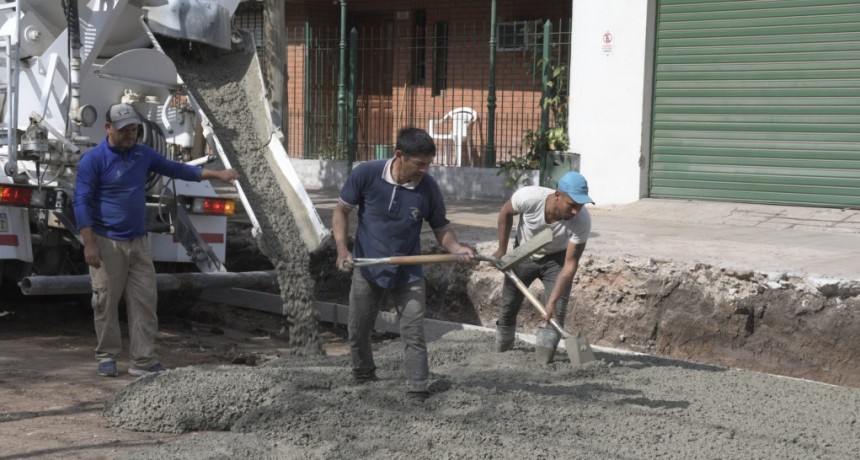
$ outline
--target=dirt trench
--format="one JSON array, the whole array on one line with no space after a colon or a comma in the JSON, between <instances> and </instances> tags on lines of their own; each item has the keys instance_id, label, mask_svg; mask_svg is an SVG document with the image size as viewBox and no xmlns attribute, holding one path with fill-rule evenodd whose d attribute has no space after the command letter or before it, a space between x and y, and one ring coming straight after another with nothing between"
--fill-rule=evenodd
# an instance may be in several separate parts
<instances>
[{"instance_id":1,"label":"dirt trench","mask_svg":"<svg viewBox=\"0 0 860 460\"><path fill-rule=\"evenodd\" d=\"M607 257L585 254L571 296L565 328L569 331L582 330L594 345L722 366L733 367L860 388L860 363L856 353L860 348L860 297L851 283L826 282L778 273L757 273L751 270L732 270L699 263L684 263L632 257ZM493 327L500 303L503 274L487 264L464 268L455 264L425 265L428 293L427 314L429 318ZM325 246L311 256L310 269L315 282L315 297L319 300L348 305L349 275L333 269L336 253L333 247ZM541 316L525 303L518 318L519 332L533 334ZM440 253L444 251L429 237L421 240L425 253ZM495 249L493 240L474 244L477 252L489 254ZM539 298L544 294L542 284L537 280L531 289ZM471 240L486 240L493 235L468 234L464 237Z\"/></svg>"},{"instance_id":2,"label":"dirt trench","mask_svg":"<svg viewBox=\"0 0 860 460\"><path fill-rule=\"evenodd\" d=\"M778 273L757 273L750 270L731 270L699 263L681 263L634 257L608 257L586 253L574 284L565 327L569 330L582 330L593 344L709 364L734 367L860 388L860 334L860 297L855 286L838 282L826 282ZM438 266L426 268L430 297L428 308L432 317L493 327L498 312L503 275L493 268L484 265L472 269ZM525 304L520 313L520 332L533 333L540 316ZM540 282L535 282L531 288L539 296L544 293ZM487 243L484 252L491 252L492 243ZM434 242L427 240L424 247L432 246Z\"/></svg>"}]
</instances>

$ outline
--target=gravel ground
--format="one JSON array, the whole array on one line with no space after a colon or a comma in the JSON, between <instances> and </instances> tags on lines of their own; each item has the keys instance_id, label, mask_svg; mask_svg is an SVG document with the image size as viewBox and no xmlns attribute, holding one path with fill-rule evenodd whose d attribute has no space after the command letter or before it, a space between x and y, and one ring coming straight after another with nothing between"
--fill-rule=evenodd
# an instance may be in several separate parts
<instances>
[{"instance_id":1,"label":"gravel ground","mask_svg":"<svg viewBox=\"0 0 860 460\"><path fill-rule=\"evenodd\" d=\"M576 369L562 352L550 366L536 364L533 347L524 343L506 354L495 353L491 334L458 331L430 344L431 371L435 374L428 399L418 400L408 397L402 371L402 346L397 340L379 344L376 354L380 380L359 386L350 380L349 356L328 357L317 353L291 355L259 366L194 366L136 380L107 402L103 415L112 425L133 430L172 433L199 431L200 435L132 452L127 459L184 458L411 458L579 458L583 459L636 458L708 459L712 458L851 459L860 451L860 390L743 371L633 355L598 354L599 360ZM263 174L251 184L253 204L259 205L268 227L280 230L272 240L261 242L278 266L288 312L297 324L293 332L301 344L317 350L308 303L307 258L296 256L299 247L278 217L289 214L274 197L277 189L258 153L263 140L253 127L232 121L216 127L233 151L254 148L235 157L244 174ZM183 70L215 115L242 114L244 88L235 85L236 75L248 75L247 60L236 54ZM214 84L204 81L220 75L225 79Z\"/></svg>"},{"instance_id":2,"label":"gravel ground","mask_svg":"<svg viewBox=\"0 0 860 460\"><path fill-rule=\"evenodd\" d=\"M430 397L423 401L408 397L401 369L402 346L397 340L381 344L376 352L380 380L359 386L350 381L348 356L289 356L258 367L232 366L202 366L183 368L134 381L107 403L104 415L112 425L135 430L173 433L198 430L204 433L178 442L132 452L127 459L202 458L578 458L583 459L634 458L707 459L723 458L852 459L860 449L860 390L750 372L633 355L598 354L598 360L576 369L561 351L550 366L536 364L532 345L522 342L510 353L495 353L492 335L473 331L452 332L430 345L431 369L434 374Z\"/></svg>"}]
</instances>

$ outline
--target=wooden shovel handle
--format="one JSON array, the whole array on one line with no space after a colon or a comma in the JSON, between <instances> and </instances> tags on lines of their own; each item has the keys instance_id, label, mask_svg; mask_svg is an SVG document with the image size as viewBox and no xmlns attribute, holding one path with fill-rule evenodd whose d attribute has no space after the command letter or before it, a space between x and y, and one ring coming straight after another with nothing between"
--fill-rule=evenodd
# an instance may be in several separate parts
<instances>
[{"instance_id":1,"label":"wooden shovel handle","mask_svg":"<svg viewBox=\"0 0 860 460\"><path fill-rule=\"evenodd\" d=\"M446 263L457 262L466 256L461 255L451 254L431 254L429 255L397 256L395 256L388 258L388 263L394 265L411 265L437 263Z\"/></svg>"},{"instance_id":2,"label":"wooden shovel handle","mask_svg":"<svg viewBox=\"0 0 860 460\"><path fill-rule=\"evenodd\" d=\"M435 255L396 256L385 258L361 258L355 259L352 264L344 260L344 267L350 270L355 267L363 267L379 265L409 265L433 263L446 263L459 262L467 256L458 254L439 254ZM473 254L473 260L480 262L489 262L498 268L500 261L493 257L477 254Z\"/></svg>"},{"instance_id":3,"label":"wooden shovel handle","mask_svg":"<svg viewBox=\"0 0 860 460\"><path fill-rule=\"evenodd\" d=\"M384 258L361 258L355 259L352 266L359 267L363 267L379 265L412 265L436 263L447 263L458 262L463 259L466 255L448 254L433 254L429 255L395 256Z\"/></svg>"},{"instance_id":4,"label":"wooden shovel handle","mask_svg":"<svg viewBox=\"0 0 860 460\"><path fill-rule=\"evenodd\" d=\"M517 287L537 310L544 316L546 316L546 311L542 304L512 270L507 270L503 272ZM551 318L550 321L551 324L563 338L567 339L571 335L563 330L556 320Z\"/></svg>"}]
</instances>

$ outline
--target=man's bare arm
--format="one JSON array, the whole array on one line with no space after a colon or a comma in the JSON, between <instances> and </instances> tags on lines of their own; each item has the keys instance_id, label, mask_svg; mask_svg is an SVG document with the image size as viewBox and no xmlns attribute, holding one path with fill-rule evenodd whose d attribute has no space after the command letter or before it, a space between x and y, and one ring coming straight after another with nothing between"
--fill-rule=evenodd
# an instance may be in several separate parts
<instances>
[{"instance_id":1,"label":"man's bare arm","mask_svg":"<svg viewBox=\"0 0 860 460\"><path fill-rule=\"evenodd\" d=\"M353 259L352 254L348 247L349 221L349 215L351 209L338 202L333 211L332 224L332 235L335 241L337 252L336 269L343 271L349 271L347 266L353 263ZM343 262L348 262L346 266Z\"/></svg>"},{"instance_id":2,"label":"man's bare arm","mask_svg":"<svg viewBox=\"0 0 860 460\"><path fill-rule=\"evenodd\" d=\"M564 264L557 279L554 287L547 300L545 321L549 321L553 316L556 303L563 293L570 291L574 277L577 272L580 259L585 249L586 243L569 243L566 251Z\"/></svg>"},{"instance_id":3,"label":"man's bare arm","mask_svg":"<svg viewBox=\"0 0 860 460\"><path fill-rule=\"evenodd\" d=\"M462 245L457 239L455 234L451 226L445 228L440 230L434 230L434 234L438 242L451 254L461 254L465 255L463 262L467 263L471 261L474 255L474 251L470 247Z\"/></svg>"},{"instance_id":4,"label":"man's bare arm","mask_svg":"<svg viewBox=\"0 0 860 460\"><path fill-rule=\"evenodd\" d=\"M498 220L498 233L499 245L497 250L494 254L494 257L499 258L506 254L513 223L513 217L517 214L514 210L511 200L507 200L499 211Z\"/></svg>"}]
</instances>

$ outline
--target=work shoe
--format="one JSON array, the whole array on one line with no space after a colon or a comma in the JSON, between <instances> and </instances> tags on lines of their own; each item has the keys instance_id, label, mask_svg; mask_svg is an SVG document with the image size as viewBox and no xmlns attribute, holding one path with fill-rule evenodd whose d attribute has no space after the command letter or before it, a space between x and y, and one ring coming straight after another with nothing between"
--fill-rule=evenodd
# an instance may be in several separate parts
<instances>
[{"instance_id":1,"label":"work shoe","mask_svg":"<svg viewBox=\"0 0 860 460\"><path fill-rule=\"evenodd\" d=\"M358 384L362 384L379 380L374 370L367 372L360 372L353 370L352 378L354 383Z\"/></svg>"},{"instance_id":2,"label":"work shoe","mask_svg":"<svg viewBox=\"0 0 860 460\"><path fill-rule=\"evenodd\" d=\"M535 355L537 363L545 365L553 362L557 348L561 338L560 334L551 326L547 325L542 325L537 328L535 335Z\"/></svg>"},{"instance_id":3,"label":"work shoe","mask_svg":"<svg viewBox=\"0 0 860 460\"><path fill-rule=\"evenodd\" d=\"M100 376L111 377L117 377L118 373L116 362L113 360L106 360L98 362L98 373Z\"/></svg>"},{"instance_id":4,"label":"work shoe","mask_svg":"<svg viewBox=\"0 0 860 460\"><path fill-rule=\"evenodd\" d=\"M427 389L423 391L407 391L407 395L410 400L417 402L421 402L425 401L429 398L431 394Z\"/></svg>"},{"instance_id":5,"label":"work shoe","mask_svg":"<svg viewBox=\"0 0 860 460\"><path fill-rule=\"evenodd\" d=\"M496 326L496 352L504 352L512 349L514 345L516 336L516 326L502 326L497 323Z\"/></svg>"},{"instance_id":6,"label":"work shoe","mask_svg":"<svg viewBox=\"0 0 860 460\"><path fill-rule=\"evenodd\" d=\"M142 376L150 374L155 374L163 372L168 370L160 363L157 363L146 369L143 369L132 366L129 367L129 374L136 376Z\"/></svg>"}]
</instances>

